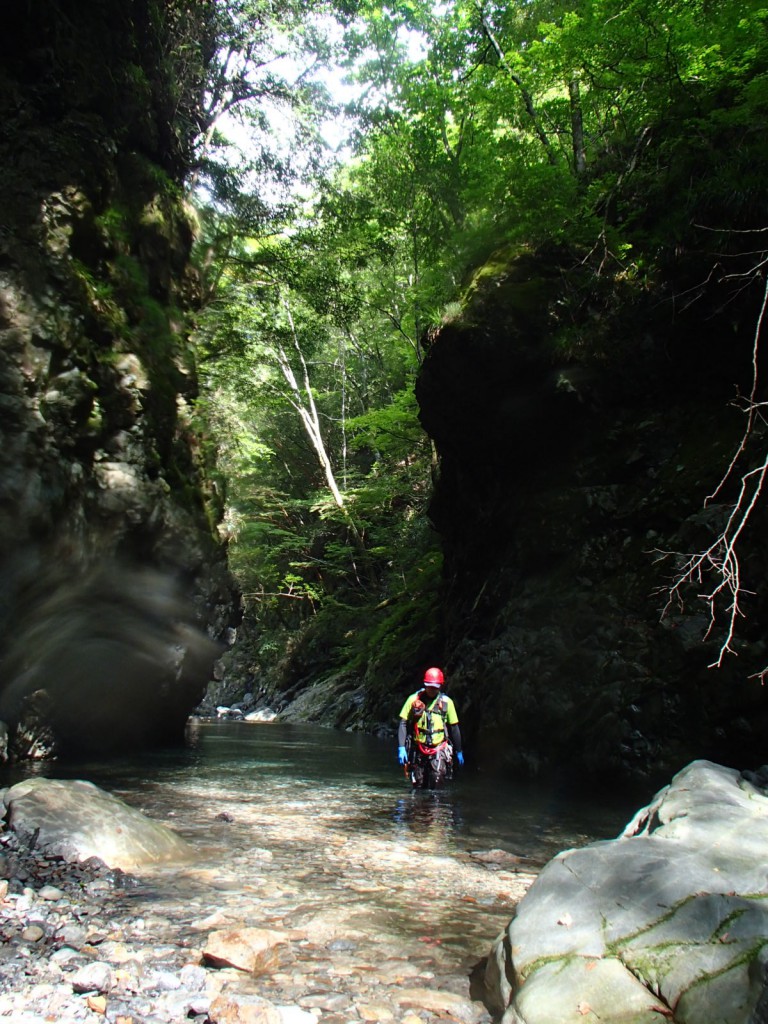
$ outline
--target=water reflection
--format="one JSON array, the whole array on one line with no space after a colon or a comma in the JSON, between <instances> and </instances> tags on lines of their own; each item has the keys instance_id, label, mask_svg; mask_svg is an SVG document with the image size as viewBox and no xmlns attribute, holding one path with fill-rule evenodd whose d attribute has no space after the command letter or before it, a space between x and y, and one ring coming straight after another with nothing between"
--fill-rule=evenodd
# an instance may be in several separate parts
<instances>
[{"instance_id":1,"label":"water reflection","mask_svg":"<svg viewBox=\"0 0 768 1024\"><path fill-rule=\"evenodd\" d=\"M158 933L190 935L207 919L294 930L307 938L296 946L296 972L312 977L322 963L339 969L333 984L356 1000L362 977L377 983L399 985L405 961L427 974L438 989L440 971L448 978L447 989L460 986L510 918L514 906L532 879L531 870L564 848L617 834L634 809L566 799L548 787L512 785L508 780L463 771L444 791L413 791L397 763L392 742L310 726L269 723L193 722L188 747L105 762L55 763L35 766L35 771L58 778L86 778L177 830L197 851L198 859L189 869L168 871L147 881L141 913ZM292 992L279 990L276 1003L292 1002ZM17 767L2 779L6 785L22 776Z\"/></svg>"},{"instance_id":2,"label":"water reflection","mask_svg":"<svg viewBox=\"0 0 768 1024\"><path fill-rule=\"evenodd\" d=\"M461 808L447 789L443 791L413 791L397 799L391 814L392 821L398 826L418 834L438 833L445 837L464 830Z\"/></svg>"}]
</instances>

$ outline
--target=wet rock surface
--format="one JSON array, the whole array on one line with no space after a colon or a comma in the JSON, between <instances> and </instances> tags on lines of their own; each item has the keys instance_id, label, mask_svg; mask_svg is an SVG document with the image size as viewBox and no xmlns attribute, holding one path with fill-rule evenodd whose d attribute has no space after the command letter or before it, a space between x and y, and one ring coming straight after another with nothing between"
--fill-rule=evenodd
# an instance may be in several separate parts
<instances>
[{"instance_id":1,"label":"wet rock surface","mask_svg":"<svg viewBox=\"0 0 768 1024\"><path fill-rule=\"evenodd\" d=\"M131 870L158 863L188 859L192 856L192 850L176 833L90 783L80 780L56 780L39 777L20 782L3 793L7 824L18 836L27 836L34 845L69 861L86 861L96 857L113 868Z\"/></svg>"}]
</instances>

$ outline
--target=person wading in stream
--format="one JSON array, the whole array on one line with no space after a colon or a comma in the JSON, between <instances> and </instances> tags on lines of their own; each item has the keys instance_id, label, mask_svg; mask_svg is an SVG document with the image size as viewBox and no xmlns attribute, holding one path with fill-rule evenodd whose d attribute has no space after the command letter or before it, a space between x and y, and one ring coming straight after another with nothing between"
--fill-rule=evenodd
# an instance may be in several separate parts
<instances>
[{"instance_id":1,"label":"person wading in stream","mask_svg":"<svg viewBox=\"0 0 768 1024\"><path fill-rule=\"evenodd\" d=\"M443 671L434 667L426 670L422 689L407 698L400 713L398 736L398 759L414 788L424 788L435 789L451 776L454 756L459 765L464 764L458 716L453 700L441 691L444 681Z\"/></svg>"}]
</instances>

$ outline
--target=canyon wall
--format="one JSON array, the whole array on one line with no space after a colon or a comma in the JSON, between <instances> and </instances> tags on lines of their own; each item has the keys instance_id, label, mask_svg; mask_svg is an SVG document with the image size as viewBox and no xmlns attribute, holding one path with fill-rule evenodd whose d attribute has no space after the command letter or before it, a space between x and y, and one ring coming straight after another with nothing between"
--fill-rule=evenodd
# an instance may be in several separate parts
<instances>
[{"instance_id":1,"label":"canyon wall","mask_svg":"<svg viewBox=\"0 0 768 1024\"><path fill-rule=\"evenodd\" d=\"M222 507L194 419L195 365L188 339L188 314L199 298L190 259L195 219L182 191L193 145L191 117L202 83L192 72L186 82L172 59L179 29L168 3L137 0L131 3L61 2L37 19L29 5L11 5L0 43L0 130L2 158L0 185L0 569L2 581L0 718L8 724L11 756L126 748L177 739L238 619L239 598L226 569L226 552L216 533Z\"/></svg>"},{"instance_id":2,"label":"canyon wall","mask_svg":"<svg viewBox=\"0 0 768 1024\"><path fill-rule=\"evenodd\" d=\"M741 594L732 651L713 669L727 636L731 592L725 587L710 631L710 602L703 599L723 578L714 573L670 593L688 554L706 551L723 529L739 492L741 476L762 465L766 436L759 421L729 483L710 500L741 441L747 420L737 394L750 394L751 361L761 299L757 281L737 295L723 275L710 273L717 259L703 248L676 260L652 287L630 287L620 275L596 277L566 249L500 250L472 277L459 314L435 333L417 385L423 423L439 449L440 467L430 512L445 548L444 647L452 694L461 708L474 757L481 766L505 764L518 774L597 775L605 779L660 778L698 756L746 767L764 762L768 732L768 694L760 674L768 662L765 503L759 500L739 541ZM694 282L696 302L680 298Z\"/></svg>"}]
</instances>

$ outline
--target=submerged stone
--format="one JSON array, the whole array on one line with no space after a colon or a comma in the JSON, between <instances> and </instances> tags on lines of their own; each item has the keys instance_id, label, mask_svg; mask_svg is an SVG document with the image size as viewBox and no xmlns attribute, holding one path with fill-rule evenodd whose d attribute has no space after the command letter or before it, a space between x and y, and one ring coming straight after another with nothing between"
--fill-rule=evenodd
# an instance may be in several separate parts
<instances>
[{"instance_id":1,"label":"submerged stone","mask_svg":"<svg viewBox=\"0 0 768 1024\"><path fill-rule=\"evenodd\" d=\"M290 957L290 945L287 935L283 932L251 927L244 927L211 932L202 955L208 965L216 967L232 967L255 974L262 974L276 969Z\"/></svg>"}]
</instances>

